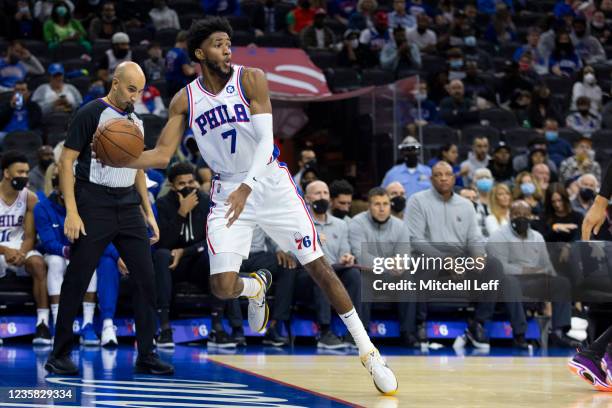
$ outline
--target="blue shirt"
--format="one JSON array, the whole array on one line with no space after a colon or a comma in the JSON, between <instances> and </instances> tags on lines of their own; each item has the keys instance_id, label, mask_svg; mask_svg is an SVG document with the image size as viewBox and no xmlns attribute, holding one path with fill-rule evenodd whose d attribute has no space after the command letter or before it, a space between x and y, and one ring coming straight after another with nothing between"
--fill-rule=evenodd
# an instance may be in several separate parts
<instances>
[{"instance_id":1,"label":"blue shirt","mask_svg":"<svg viewBox=\"0 0 612 408\"><path fill-rule=\"evenodd\" d=\"M346 19L347 19L356 11L357 1L355 0L333 0L328 3L329 13L332 17L338 15Z\"/></svg>"},{"instance_id":2,"label":"blue shirt","mask_svg":"<svg viewBox=\"0 0 612 408\"><path fill-rule=\"evenodd\" d=\"M578 56L575 52L568 56L562 57L558 60L554 55L554 53L550 55L549 62L549 68L551 68L558 64L561 71L571 76L583 66Z\"/></svg>"},{"instance_id":3,"label":"blue shirt","mask_svg":"<svg viewBox=\"0 0 612 408\"><path fill-rule=\"evenodd\" d=\"M386 187L391 183L396 181L402 184L406 192L406 197L410 197L411 195L420 191L426 190L431 187L431 183L430 179L432 174L431 169L427 166L419 163L415 171L411 172L405 164L401 163L392 167L386 174L382 183L382 187Z\"/></svg>"},{"instance_id":4,"label":"blue shirt","mask_svg":"<svg viewBox=\"0 0 612 408\"><path fill-rule=\"evenodd\" d=\"M167 81L180 82L184 83L185 85L189 82L189 77L185 76L181 67L185 64L191 63L187 54L183 49L175 47L169 50L166 55L165 62L166 68L166 72L165 77Z\"/></svg>"},{"instance_id":5,"label":"blue shirt","mask_svg":"<svg viewBox=\"0 0 612 408\"><path fill-rule=\"evenodd\" d=\"M573 155L573 151L570 143L566 140L559 137L556 141L552 142L548 142L547 150L549 158L559 167L562 161L569 157Z\"/></svg>"},{"instance_id":6,"label":"blue shirt","mask_svg":"<svg viewBox=\"0 0 612 408\"><path fill-rule=\"evenodd\" d=\"M27 74L27 70L25 66L20 62L16 64L9 64L6 58L0 58L0 85L7 88L14 88L17 81L24 80Z\"/></svg>"},{"instance_id":7,"label":"blue shirt","mask_svg":"<svg viewBox=\"0 0 612 408\"><path fill-rule=\"evenodd\" d=\"M24 108L20 110L14 109L11 119L2 131L8 133L14 131L25 131L29 130L29 124L28 113L27 109Z\"/></svg>"}]
</instances>

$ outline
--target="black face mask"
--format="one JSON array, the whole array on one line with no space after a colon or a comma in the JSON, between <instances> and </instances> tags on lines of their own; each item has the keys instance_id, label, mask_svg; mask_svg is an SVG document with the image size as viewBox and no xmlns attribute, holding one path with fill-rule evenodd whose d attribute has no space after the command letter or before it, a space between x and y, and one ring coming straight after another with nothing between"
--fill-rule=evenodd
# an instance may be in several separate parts
<instances>
[{"instance_id":1,"label":"black face mask","mask_svg":"<svg viewBox=\"0 0 612 408\"><path fill-rule=\"evenodd\" d=\"M335 217L342 219L348 215L349 213L349 212L344 210L338 209L333 209L332 211L332 215Z\"/></svg>"},{"instance_id":2,"label":"black face mask","mask_svg":"<svg viewBox=\"0 0 612 408\"><path fill-rule=\"evenodd\" d=\"M588 188L580 188L579 193L581 199L586 202L589 202L594 200L596 195L594 191L592 189Z\"/></svg>"},{"instance_id":3,"label":"black face mask","mask_svg":"<svg viewBox=\"0 0 612 408\"><path fill-rule=\"evenodd\" d=\"M373 217L372 218L374 222L380 225L382 225L389 221L389 220L391 217L390 215L388 218L382 221L380 221Z\"/></svg>"},{"instance_id":4,"label":"black face mask","mask_svg":"<svg viewBox=\"0 0 612 408\"><path fill-rule=\"evenodd\" d=\"M427 27L417 27L417 29L418 33L422 35L427 31Z\"/></svg>"},{"instance_id":5,"label":"black face mask","mask_svg":"<svg viewBox=\"0 0 612 408\"><path fill-rule=\"evenodd\" d=\"M317 214L325 214L327 211L329 207L329 201L325 199L320 199L313 202L312 203L312 207L313 211Z\"/></svg>"},{"instance_id":6,"label":"black face mask","mask_svg":"<svg viewBox=\"0 0 612 408\"><path fill-rule=\"evenodd\" d=\"M125 58L128 54L129 50L123 49L115 49L113 52L116 58L121 59Z\"/></svg>"},{"instance_id":7,"label":"black face mask","mask_svg":"<svg viewBox=\"0 0 612 408\"><path fill-rule=\"evenodd\" d=\"M511 226L515 232L519 235L525 235L529 229L530 223L529 219L525 217L517 217L519 218L512 219L511 222Z\"/></svg>"},{"instance_id":8,"label":"black face mask","mask_svg":"<svg viewBox=\"0 0 612 408\"><path fill-rule=\"evenodd\" d=\"M404 157L404 162L408 168L416 168L418 164L418 155L414 154L406 154Z\"/></svg>"},{"instance_id":9,"label":"black face mask","mask_svg":"<svg viewBox=\"0 0 612 408\"><path fill-rule=\"evenodd\" d=\"M579 109L578 111L581 115L585 116L589 115L590 110L588 109Z\"/></svg>"},{"instance_id":10,"label":"black face mask","mask_svg":"<svg viewBox=\"0 0 612 408\"><path fill-rule=\"evenodd\" d=\"M46 171L46 169L55 161L52 159L48 159L46 160L40 160L39 163L40 167L44 170Z\"/></svg>"},{"instance_id":11,"label":"black face mask","mask_svg":"<svg viewBox=\"0 0 612 408\"><path fill-rule=\"evenodd\" d=\"M180 190L176 191L184 198L188 196L190 194L196 189L192 187L185 187Z\"/></svg>"},{"instance_id":12,"label":"black face mask","mask_svg":"<svg viewBox=\"0 0 612 408\"><path fill-rule=\"evenodd\" d=\"M28 177L13 177L11 181L11 185L16 191L20 191L24 189L27 186L29 179Z\"/></svg>"},{"instance_id":13,"label":"black face mask","mask_svg":"<svg viewBox=\"0 0 612 408\"><path fill-rule=\"evenodd\" d=\"M52 187L55 189L55 188L59 187L59 176L53 176L51 180Z\"/></svg>"},{"instance_id":14,"label":"black face mask","mask_svg":"<svg viewBox=\"0 0 612 408\"><path fill-rule=\"evenodd\" d=\"M391 210L396 213L400 213L401 212L405 209L406 205L406 198L402 196L394 196L390 201L391 206Z\"/></svg>"},{"instance_id":15,"label":"black face mask","mask_svg":"<svg viewBox=\"0 0 612 408\"><path fill-rule=\"evenodd\" d=\"M315 26L313 27L319 28L319 29L324 27L324 21L322 20L315 20L313 24Z\"/></svg>"}]
</instances>

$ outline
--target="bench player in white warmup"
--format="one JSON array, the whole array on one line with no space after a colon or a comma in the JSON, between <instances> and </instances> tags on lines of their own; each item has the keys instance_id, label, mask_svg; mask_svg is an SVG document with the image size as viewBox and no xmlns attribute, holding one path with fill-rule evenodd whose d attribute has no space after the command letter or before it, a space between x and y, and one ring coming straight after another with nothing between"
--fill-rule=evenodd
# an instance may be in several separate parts
<instances>
[{"instance_id":1,"label":"bench player in white warmup","mask_svg":"<svg viewBox=\"0 0 612 408\"><path fill-rule=\"evenodd\" d=\"M188 33L188 47L191 58L201 64L202 75L177 93L170 104L168 121L155 148L144 152L129 168L165 167L175 152L187 126L192 129L202 155L216 175L211 187L211 210L208 218L207 237L211 272L210 285L214 294L223 300L243 296L249 297L248 320L252 330L259 332L264 331L268 318L268 309L264 296L271 283L270 271L260 270L243 279L238 274L243 259L248 257L253 230L257 224L284 250L291 250L328 297L355 340L363 364L372 376L376 387L381 393L390 394L397 390L397 379L370 340L341 282L324 258L313 222L287 168L276 161L278 150L273 143L272 111L265 74L260 70L231 64L231 43L232 29L225 18L211 17L194 23Z\"/></svg>"}]
</instances>

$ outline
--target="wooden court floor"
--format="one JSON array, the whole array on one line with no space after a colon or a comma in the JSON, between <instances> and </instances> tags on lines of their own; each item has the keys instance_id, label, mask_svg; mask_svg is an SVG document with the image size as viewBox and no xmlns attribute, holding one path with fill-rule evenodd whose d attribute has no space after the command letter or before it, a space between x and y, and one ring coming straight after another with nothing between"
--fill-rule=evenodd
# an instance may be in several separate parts
<instances>
[{"instance_id":1,"label":"wooden court floor","mask_svg":"<svg viewBox=\"0 0 612 408\"><path fill-rule=\"evenodd\" d=\"M209 355L211 360L313 391L361 406L381 408L408 407L436 408L483 407L550 407L595 408L612 407L612 393L602 393L592 390L587 383L573 376L566 367L567 357L509 357L391 356L386 359L398 377L400 388L395 397L383 397L378 394L356 356L334 356L214 355Z\"/></svg>"}]
</instances>

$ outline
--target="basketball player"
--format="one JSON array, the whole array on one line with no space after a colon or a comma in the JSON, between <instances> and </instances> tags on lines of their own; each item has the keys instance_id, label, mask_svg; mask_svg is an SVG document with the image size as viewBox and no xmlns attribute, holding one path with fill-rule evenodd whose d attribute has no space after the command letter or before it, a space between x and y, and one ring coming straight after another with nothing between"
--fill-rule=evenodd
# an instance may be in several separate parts
<instances>
[{"instance_id":1,"label":"basketball player","mask_svg":"<svg viewBox=\"0 0 612 408\"><path fill-rule=\"evenodd\" d=\"M51 345L51 335L49 329L49 309L47 293L47 271L44 260L39 252L34 249L36 235L33 212L34 207L38 201L37 196L26 188L28 181L29 165L25 155L16 151L7 151L2 156L1 164L2 172L2 179L0 183L0 278L6 275L7 270L15 271L18 275L26 273L33 277L33 294L37 309L37 316L36 329L33 341L33 345Z\"/></svg>"},{"instance_id":2,"label":"basketball player","mask_svg":"<svg viewBox=\"0 0 612 408\"><path fill-rule=\"evenodd\" d=\"M571 371L593 385L594 388L600 391L612 392L612 325L606 331L595 340L587 347L578 351L578 353L568 363ZM591 233L597 234L606 219L607 210L612 193L612 165L609 166L602 182L601 189L595 199L593 204L585 216L582 225L582 240L587 241L591 239Z\"/></svg>"},{"instance_id":3,"label":"basketball player","mask_svg":"<svg viewBox=\"0 0 612 408\"><path fill-rule=\"evenodd\" d=\"M243 260L248 257L254 227L258 224L284 251L291 250L323 290L354 338L363 364L373 377L375 386L383 393L394 393L397 388L397 380L370 340L344 287L324 257L313 222L286 166L277 162L278 150L273 144L272 110L265 74L260 70L231 64L231 43L232 29L225 18L211 17L193 24L188 34L188 47L191 58L200 63L202 75L177 93L170 104L168 121L155 148L145 152L129 166L134 168L165 167L175 152L186 127L191 128L203 158L216 174L211 187L211 207L207 227L207 239L210 258L210 287L214 294L223 300L244 296L249 297L248 318L251 329L260 333L266 327L268 312L265 296L271 282L271 273L260 269L244 279L237 275Z\"/></svg>"},{"instance_id":4,"label":"basketball player","mask_svg":"<svg viewBox=\"0 0 612 408\"><path fill-rule=\"evenodd\" d=\"M91 142L98 127L110 119L123 118L131 120L143 131L142 123L133 112L133 105L141 97L145 84L144 74L139 66L132 62L123 62L115 70L110 91L106 97L94 100L80 108L71 122L59 162L60 184L66 208L64 233L71 242L70 262L67 267L61 289L54 346L45 366L48 371L63 375L78 375L78 369L69 358L73 337L72 324L91 278L105 248L112 242L124 261L135 284L133 302L135 315L138 356L136 363L136 372L160 375L171 375L175 370L172 366L161 361L153 351L153 339L156 327L155 318L155 281L146 222L153 229L155 242L159 234L148 196L144 171L106 166L92 158ZM72 168L76 160L76 173Z\"/></svg>"}]
</instances>

